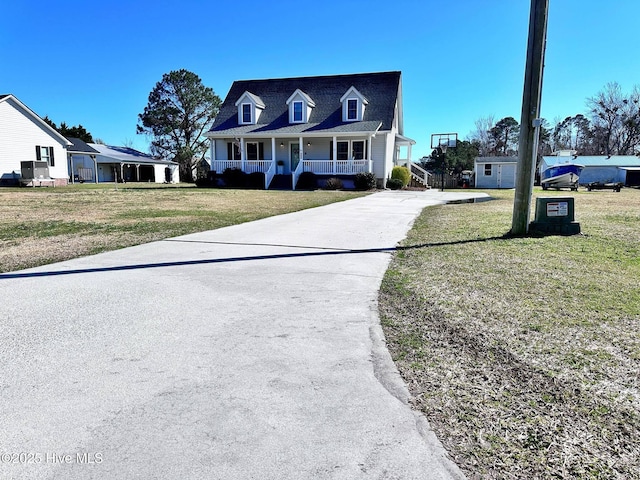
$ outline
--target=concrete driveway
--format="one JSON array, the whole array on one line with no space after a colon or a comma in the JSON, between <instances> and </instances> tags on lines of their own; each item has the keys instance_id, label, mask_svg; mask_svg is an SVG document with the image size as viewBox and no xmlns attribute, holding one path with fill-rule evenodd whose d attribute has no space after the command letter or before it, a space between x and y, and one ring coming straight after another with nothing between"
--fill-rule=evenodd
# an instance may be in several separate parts
<instances>
[{"instance_id":1,"label":"concrete driveway","mask_svg":"<svg viewBox=\"0 0 640 480\"><path fill-rule=\"evenodd\" d=\"M0 478L31 479L444 479L464 477L446 455L424 418L407 405L408 394L386 350L377 314L377 291L393 251L423 207L454 198L475 196L435 192L381 192L362 198L231 227L180 237L0 276L0 401Z\"/></svg>"}]
</instances>

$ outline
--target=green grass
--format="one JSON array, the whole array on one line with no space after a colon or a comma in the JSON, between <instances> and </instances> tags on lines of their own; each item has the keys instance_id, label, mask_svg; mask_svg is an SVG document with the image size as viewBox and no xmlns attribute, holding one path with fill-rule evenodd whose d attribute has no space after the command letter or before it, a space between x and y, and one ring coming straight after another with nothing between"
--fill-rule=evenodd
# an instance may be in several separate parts
<instances>
[{"instance_id":1,"label":"green grass","mask_svg":"<svg viewBox=\"0 0 640 480\"><path fill-rule=\"evenodd\" d=\"M637 330L640 325L640 191L628 189L619 192L573 192L581 234L567 237L504 238L510 227L513 204L513 191L491 191L496 200L483 203L439 206L425 209L405 241L402 255L396 255L383 282L380 299L383 327L394 359L414 393L416 406L424 412L444 445L470 478L640 478L640 337ZM564 195L568 192L544 192L545 196Z\"/></svg>"},{"instance_id":2,"label":"green grass","mask_svg":"<svg viewBox=\"0 0 640 480\"><path fill-rule=\"evenodd\" d=\"M127 184L116 187L112 184L84 184L58 188L0 188L0 271L6 272L175 236L219 228L271 216L314 207L363 195L363 193L318 191L312 192L203 189L188 185Z\"/></svg>"}]
</instances>

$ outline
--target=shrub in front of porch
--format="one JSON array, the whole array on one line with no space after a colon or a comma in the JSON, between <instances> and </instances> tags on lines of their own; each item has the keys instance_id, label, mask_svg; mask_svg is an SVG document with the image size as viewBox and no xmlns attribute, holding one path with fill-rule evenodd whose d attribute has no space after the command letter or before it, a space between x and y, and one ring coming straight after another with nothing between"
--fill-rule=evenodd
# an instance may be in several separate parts
<instances>
[{"instance_id":1,"label":"shrub in front of porch","mask_svg":"<svg viewBox=\"0 0 640 480\"><path fill-rule=\"evenodd\" d=\"M402 189L404 185L403 184L402 180L397 178L389 178L386 183L386 187L392 190L397 190Z\"/></svg>"},{"instance_id":2,"label":"shrub in front of porch","mask_svg":"<svg viewBox=\"0 0 640 480\"><path fill-rule=\"evenodd\" d=\"M222 176L224 183L227 188L241 188L245 187L247 174L241 170L237 168L226 168L222 174Z\"/></svg>"},{"instance_id":3,"label":"shrub in front of porch","mask_svg":"<svg viewBox=\"0 0 640 480\"><path fill-rule=\"evenodd\" d=\"M358 173L354 176L354 186L356 190L362 191L375 189L377 185L376 175L370 172L362 172Z\"/></svg>"},{"instance_id":4,"label":"shrub in front of porch","mask_svg":"<svg viewBox=\"0 0 640 480\"><path fill-rule=\"evenodd\" d=\"M305 172L307 171L301 173L296 186L296 190L315 190L317 187L317 177L315 173L311 172Z\"/></svg>"},{"instance_id":5,"label":"shrub in front of porch","mask_svg":"<svg viewBox=\"0 0 640 480\"><path fill-rule=\"evenodd\" d=\"M338 190L343 189L344 185L341 179L335 177L331 177L326 180L323 186L324 191L325 190Z\"/></svg>"},{"instance_id":6,"label":"shrub in front of porch","mask_svg":"<svg viewBox=\"0 0 640 480\"><path fill-rule=\"evenodd\" d=\"M411 178L411 174L408 168L400 166L395 166L392 170L391 175L391 179L398 179L402 181L402 187L406 187L409 183ZM387 184L388 187L388 181Z\"/></svg>"},{"instance_id":7,"label":"shrub in front of porch","mask_svg":"<svg viewBox=\"0 0 640 480\"><path fill-rule=\"evenodd\" d=\"M262 172L254 172L246 175L246 187L250 189L265 189L265 174Z\"/></svg>"}]
</instances>

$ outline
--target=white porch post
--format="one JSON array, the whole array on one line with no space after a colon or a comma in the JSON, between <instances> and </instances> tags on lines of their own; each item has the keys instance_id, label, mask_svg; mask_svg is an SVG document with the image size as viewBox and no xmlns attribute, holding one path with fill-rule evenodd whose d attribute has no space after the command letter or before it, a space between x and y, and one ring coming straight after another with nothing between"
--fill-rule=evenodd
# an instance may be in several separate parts
<instances>
[{"instance_id":1,"label":"white porch post","mask_svg":"<svg viewBox=\"0 0 640 480\"><path fill-rule=\"evenodd\" d=\"M244 137L240 137L240 144L241 164L241 170L245 172L245 162L246 158L245 149L245 142Z\"/></svg>"},{"instance_id":2,"label":"white porch post","mask_svg":"<svg viewBox=\"0 0 640 480\"><path fill-rule=\"evenodd\" d=\"M91 156L91 157L94 163L94 183L98 184L98 170L97 157L94 155Z\"/></svg>"},{"instance_id":3,"label":"white porch post","mask_svg":"<svg viewBox=\"0 0 640 480\"><path fill-rule=\"evenodd\" d=\"M74 174L74 170L73 155L69 154L68 153L70 168L71 170L70 175L71 179L71 183L73 184L75 183L74 179L75 175Z\"/></svg>"},{"instance_id":4,"label":"white porch post","mask_svg":"<svg viewBox=\"0 0 640 480\"><path fill-rule=\"evenodd\" d=\"M216 147L215 139L211 139L210 142L210 148L211 160L212 164L209 166L213 166L213 162L217 161L216 160L216 150L215 145Z\"/></svg>"},{"instance_id":5,"label":"white porch post","mask_svg":"<svg viewBox=\"0 0 640 480\"><path fill-rule=\"evenodd\" d=\"M275 137L272 137L271 140L271 144L272 154L271 159L272 165L275 165L276 159L276 141Z\"/></svg>"},{"instance_id":6,"label":"white porch post","mask_svg":"<svg viewBox=\"0 0 640 480\"><path fill-rule=\"evenodd\" d=\"M304 160L304 153L303 140L303 136L299 137L299 162L303 162ZM303 164L302 170L304 171L304 166Z\"/></svg>"},{"instance_id":7,"label":"white porch post","mask_svg":"<svg viewBox=\"0 0 640 480\"><path fill-rule=\"evenodd\" d=\"M332 154L333 160L333 174L335 175L337 171L337 137L333 135L333 146L332 151L333 149L333 156Z\"/></svg>"},{"instance_id":8,"label":"white porch post","mask_svg":"<svg viewBox=\"0 0 640 480\"><path fill-rule=\"evenodd\" d=\"M372 151L372 140L373 136L369 134L368 139L367 155L368 163L368 173L372 173L372 157L371 159Z\"/></svg>"}]
</instances>

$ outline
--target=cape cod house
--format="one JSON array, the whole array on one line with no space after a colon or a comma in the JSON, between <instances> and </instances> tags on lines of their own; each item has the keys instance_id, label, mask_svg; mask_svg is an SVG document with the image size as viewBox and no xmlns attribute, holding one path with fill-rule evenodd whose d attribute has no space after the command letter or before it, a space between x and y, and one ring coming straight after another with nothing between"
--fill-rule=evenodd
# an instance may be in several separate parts
<instances>
[{"instance_id":1,"label":"cape cod house","mask_svg":"<svg viewBox=\"0 0 640 480\"><path fill-rule=\"evenodd\" d=\"M289 176L291 180L289 185L294 189L302 172L312 172L321 177L336 176L347 179L361 172L373 172L377 178L379 186L383 186L395 164L410 165L411 147L416 142L404 136L402 100L401 71L376 73L239 81L233 83L207 136L210 140L211 170L220 173L230 168L237 168L247 173L262 172L265 176L265 188L269 187L275 175Z\"/></svg>"},{"instance_id":2,"label":"cape cod house","mask_svg":"<svg viewBox=\"0 0 640 480\"><path fill-rule=\"evenodd\" d=\"M66 158L67 149L72 144L13 95L0 95L0 185L17 185L21 182L26 182L22 175L24 167L33 174L36 170L40 175L30 176L31 179L40 177L40 182L46 180L48 184L59 185L66 185L69 177Z\"/></svg>"}]
</instances>

